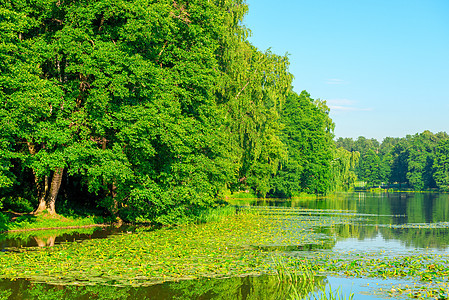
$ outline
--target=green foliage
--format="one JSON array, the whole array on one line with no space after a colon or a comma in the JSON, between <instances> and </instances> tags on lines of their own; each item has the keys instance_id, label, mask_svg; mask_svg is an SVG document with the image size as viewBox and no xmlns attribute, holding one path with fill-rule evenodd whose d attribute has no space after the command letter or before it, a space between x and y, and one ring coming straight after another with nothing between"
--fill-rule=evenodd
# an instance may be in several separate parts
<instances>
[{"instance_id":1,"label":"green foliage","mask_svg":"<svg viewBox=\"0 0 449 300\"><path fill-rule=\"evenodd\" d=\"M193 222L200 212L216 206L223 192L249 190L260 198L269 195L292 196L303 193L322 194L335 189L331 163L334 158L333 125L326 102L312 99L306 91L298 95L291 91L292 76L288 70L288 57L274 54L269 50L262 52L246 41L249 31L241 24L248 7L243 0L211 1L177 1L123 0L73 1L62 4L56 0L44 0L26 4L21 0L8 0L0 5L0 125L0 196L11 196L15 199L30 199L28 206L17 200L8 206L30 212L30 205L55 214L60 202L86 205L127 221L148 221L164 224ZM339 168L346 186L350 184L345 168Z\"/></svg>"},{"instance_id":2,"label":"green foliage","mask_svg":"<svg viewBox=\"0 0 449 300\"><path fill-rule=\"evenodd\" d=\"M449 192L449 140L443 140L438 143L435 152L435 159L433 162L433 166L434 172L433 176L438 187L441 191Z\"/></svg>"},{"instance_id":3,"label":"green foliage","mask_svg":"<svg viewBox=\"0 0 449 300\"><path fill-rule=\"evenodd\" d=\"M1 212L0 213L0 231L6 231L8 229L9 217L5 214Z\"/></svg>"},{"instance_id":4,"label":"green foliage","mask_svg":"<svg viewBox=\"0 0 449 300\"><path fill-rule=\"evenodd\" d=\"M368 183L368 185L377 186L381 185L386 175L385 174L383 166L380 158L373 150L369 149L362 159L362 166L361 166L364 170L365 174L364 178Z\"/></svg>"},{"instance_id":5,"label":"green foliage","mask_svg":"<svg viewBox=\"0 0 449 300\"><path fill-rule=\"evenodd\" d=\"M281 133L282 142L285 144L288 151L288 156L282 165L277 174L273 179L273 194L279 197L288 197L297 196L302 193L317 194L324 194L333 188L331 185L331 164L334 149L333 134L334 125L328 115L329 109L324 102L312 99L305 90L299 95L291 92L287 98L282 110L281 121L284 127Z\"/></svg>"},{"instance_id":6,"label":"green foliage","mask_svg":"<svg viewBox=\"0 0 449 300\"><path fill-rule=\"evenodd\" d=\"M236 208L233 206L231 206L227 205L229 206L224 206L212 208L208 208L207 210L202 211L198 214L197 221L199 223L215 222L220 221L225 218L227 217L234 216L236 213Z\"/></svg>"},{"instance_id":7,"label":"green foliage","mask_svg":"<svg viewBox=\"0 0 449 300\"><path fill-rule=\"evenodd\" d=\"M238 24L247 8L239 1L231 1L218 4L203 1L183 2L120 1L112 3L105 0L88 3L71 2L63 5L51 0L23 6L16 0L2 4L2 61L0 123L2 160L0 164L0 188L11 186L20 173L12 167L12 160L33 178L35 198L40 198L45 184L52 183L60 167L66 171L64 176L75 178L76 189L85 186L88 193L98 195L101 200L97 205L116 214L120 203L125 209L124 215L132 221L135 217L125 210L132 205L136 213L166 223L185 215L193 209L209 206L226 182L232 182L235 170L226 141L230 136L222 130L225 125L222 112L235 94L220 94L224 73L229 47L246 47L246 43L234 34L243 31ZM253 55L265 56L251 47Z\"/></svg>"},{"instance_id":8,"label":"green foliage","mask_svg":"<svg viewBox=\"0 0 449 300\"><path fill-rule=\"evenodd\" d=\"M9 299L10 295L11 297L12 291L10 290L3 290L1 291L0 292L0 300L5 300Z\"/></svg>"},{"instance_id":9,"label":"green foliage","mask_svg":"<svg viewBox=\"0 0 449 300\"><path fill-rule=\"evenodd\" d=\"M246 191L241 191L232 193L228 192L226 192L221 196L225 199L254 199L258 197L250 191L248 190Z\"/></svg>"},{"instance_id":10,"label":"green foliage","mask_svg":"<svg viewBox=\"0 0 449 300\"><path fill-rule=\"evenodd\" d=\"M354 170L358 163L360 158L360 153L356 151L349 151L341 147L336 148L334 153L334 157L331 163L332 171L332 183L334 190L341 191L347 191L351 189L355 184L357 177Z\"/></svg>"},{"instance_id":11,"label":"green foliage","mask_svg":"<svg viewBox=\"0 0 449 300\"><path fill-rule=\"evenodd\" d=\"M29 213L33 211L34 202L33 204L33 202L19 196L19 197L8 196L0 200L3 202L3 206L5 210L10 210L18 212L22 212Z\"/></svg>"},{"instance_id":12,"label":"green foliage","mask_svg":"<svg viewBox=\"0 0 449 300\"><path fill-rule=\"evenodd\" d=\"M429 131L425 131L419 134L409 135L404 138L385 138L380 145L377 140L369 140L363 137L359 137L356 141L341 138L337 140L336 144L348 150L355 150L360 152L361 156L360 161L355 170L358 179L367 182L367 187L394 184L404 187L410 187L415 190L421 190L432 189L437 187L444 191L444 160L437 160L437 150L439 156L444 155L439 148L440 143L447 141L449 137L446 133L442 132L434 134Z\"/></svg>"},{"instance_id":13,"label":"green foliage","mask_svg":"<svg viewBox=\"0 0 449 300\"><path fill-rule=\"evenodd\" d=\"M393 147L391 154L392 158L391 169L390 182L396 182L403 183L407 182L408 159L408 152L406 148L406 145L402 142Z\"/></svg>"}]
</instances>

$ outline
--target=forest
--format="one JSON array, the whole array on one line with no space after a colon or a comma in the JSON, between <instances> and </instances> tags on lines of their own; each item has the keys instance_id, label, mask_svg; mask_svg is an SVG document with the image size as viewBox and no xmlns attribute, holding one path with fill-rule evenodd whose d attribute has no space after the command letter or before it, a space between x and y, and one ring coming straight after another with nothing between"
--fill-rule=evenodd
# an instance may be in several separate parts
<instances>
[{"instance_id":1,"label":"forest","mask_svg":"<svg viewBox=\"0 0 449 300\"><path fill-rule=\"evenodd\" d=\"M351 147L337 147L333 139L334 124L325 101L313 99L306 91L297 94L293 90L288 57L257 49L248 42L249 31L241 22L248 8L244 0L203 0L157 1L105 0L91 1L9 0L0 5L0 209L36 213L47 210L50 214L78 207L95 209L99 213L118 217L126 221L147 221L163 224L186 222L193 219L203 211L221 205L225 196L237 192L246 191L261 197L292 197L304 194L325 194L332 191L348 189L357 177L353 170L360 155ZM401 142L391 154L407 160L413 155ZM425 167L428 159L440 159L445 144L441 144L434 156L423 157ZM405 179L419 188L417 178L407 173ZM444 180L444 170L439 170L436 182ZM362 174L358 166L359 177L363 179L368 175ZM376 159L385 159L376 153ZM408 173L414 170L410 163Z\"/></svg>"},{"instance_id":2,"label":"forest","mask_svg":"<svg viewBox=\"0 0 449 300\"><path fill-rule=\"evenodd\" d=\"M375 139L368 139L362 136L354 141L352 138L338 138L336 142L337 147L341 147L351 152L356 151L360 153L360 159L355 168L355 172L359 181L363 181L368 187L379 186L389 186L401 189L411 189L419 191L435 189L444 192L449 191L449 135L445 132L439 132L435 134L427 130L413 135L408 135L403 138L394 138L390 137L384 138L381 143Z\"/></svg>"}]
</instances>

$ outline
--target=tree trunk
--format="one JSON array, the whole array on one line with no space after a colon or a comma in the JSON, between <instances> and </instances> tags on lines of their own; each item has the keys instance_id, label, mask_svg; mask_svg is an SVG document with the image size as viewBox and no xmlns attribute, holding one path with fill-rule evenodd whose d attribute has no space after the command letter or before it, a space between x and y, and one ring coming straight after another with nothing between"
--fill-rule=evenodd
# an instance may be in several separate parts
<instances>
[{"instance_id":1,"label":"tree trunk","mask_svg":"<svg viewBox=\"0 0 449 300\"><path fill-rule=\"evenodd\" d=\"M56 214L55 205L55 204L59 191L62 180L64 168L56 168L54 172L53 177L52 179L49 193L47 197L46 205L47 209L50 214L54 215Z\"/></svg>"},{"instance_id":2,"label":"tree trunk","mask_svg":"<svg viewBox=\"0 0 449 300\"><path fill-rule=\"evenodd\" d=\"M33 211L33 214L37 214L44 211L46 208L46 203L45 199L47 195L48 189L48 176L44 176L44 183L42 186L42 182L35 172L35 170L32 170L34 181L35 187L37 192L38 204L37 208ZM30 142L27 142L28 149L30 154L34 156L36 153L36 148L34 144Z\"/></svg>"},{"instance_id":3,"label":"tree trunk","mask_svg":"<svg viewBox=\"0 0 449 300\"><path fill-rule=\"evenodd\" d=\"M112 212L116 219L117 224L120 225L123 223L122 219L119 217L118 212L118 204L116 196L117 196L117 187L114 181L113 182L111 186L111 194L113 202Z\"/></svg>"},{"instance_id":4,"label":"tree trunk","mask_svg":"<svg viewBox=\"0 0 449 300\"><path fill-rule=\"evenodd\" d=\"M45 198L39 198L39 200L38 207L34 210L32 214L34 214L34 215L38 214L42 212L46 209L46 205Z\"/></svg>"},{"instance_id":5,"label":"tree trunk","mask_svg":"<svg viewBox=\"0 0 449 300\"><path fill-rule=\"evenodd\" d=\"M48 176L44 176L44 186L42 189L42 185L35 175L34 171L33 170L33 174L35 178L35 184L37 189L38 197L38 206L33 213L33 214L37 214L43 212L46 208L46 199L45 201L48 191L48 182L49 178Z\"/></svg>"}]
</instances>

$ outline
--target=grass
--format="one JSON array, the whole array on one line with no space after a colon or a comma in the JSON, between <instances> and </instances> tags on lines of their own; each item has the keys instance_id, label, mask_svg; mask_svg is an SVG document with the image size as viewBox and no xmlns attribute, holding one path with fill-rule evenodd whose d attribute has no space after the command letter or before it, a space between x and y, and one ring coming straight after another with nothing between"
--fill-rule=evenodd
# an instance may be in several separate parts
<instances>
[{"instance_id":1,"label":"grass","mask_svg":"<svg viewBox=\"0 0 449 300\"><path fill-rule=\"evenodd\" d=\"M240 192L235 192L233 193L229 192L224 194L223 197L225 200L230 199L258 199L259 197L250 191L238 191Z\"/></svg>"},{"instance_id":2,"label":"grass","mask_svg":"<svg viewBox=\"0 0 449 300\"><path fill-rule=\"evenodd\" d=\"M91 216L83 217L79 217L59 215L51 215L45 212L36 215L28 214L16 214L12 212L8 212L4 213L0 213L0 231L21 231L41 229L49 229L75 227L90 226L103 223L105 221L100 217Z\"/></svg>"},{"instance_id":3,"label":"grass","mask_svg":"<svg viewBox=\"0 0 449 300\"><path fill-rule=\"evenodd\" d=\"M314 270L315 268L306 260L293 261L293 264L287 262L281 257L277 258L273 256L273 260L276 271L276 275L280 283L285 282L291 284L289 299L294 300L298 300L302 299L309 300L351 300L355 298L353 292L346 296L341 293L340 288L334 291L329 284L329 290L326 289L326 285L322 285L316 280L318 276Z\"/></svg>"},{"instance_id":4,"label":"grass","mask_svg":"<svg viewBox=\"0 0 449 300\"><path fill-rule=\"evenodd\" d=\"M280 282L288 282L292 283L301 282L314 284L316 275L312 268L307 261L298 261L292 265L288 265L283 259L282 257L278 257L273 256L272 258L276 271L276 276Z\"/></svg>"},{"instance_id":5,"label":"grass","mask_svg":"<svg viewBox=\"0 0 449 300\"><path fill-rule=\"evenodd\" d=\"M303 299L310 300L353 300L354 298L354 293L350 293L349 295L345 295L341 293L340 287L333 291L330 285L329 284L329 288L327 291L326 287L322 288L318 294L309 295L307 298L303 298ZM299 299L297 298L292 298L295 299Z\"/></svg>"},{"instance_id":6,"label":"grass","mask_svg":"<svg viewBox=\"0 0 449 300\"><path fill-rule=\"evenodd\" d=\"M315 279L316 275L308 265L302 263L296 264L296 268L292 268L288 266L286 262L281 258L272 257L276 271L276 276L278 279L279 283L285 283L290 285L289 294L290 299L304 299L305 296L313 292L315 288L317 283Z\"/></svg>"},{"instance_id":7,"label":"grass","mask_svg":"<svg viewBox=\"0 0 449 300\"><path fill-rule=\"evenodd\" d=\"M214 208L210 208L200 213L197 219L197 223L201 223L216 222L220 221L226 218L231 216L235 216L237 212L235 206L233 206L227 205L229 206L225 206Z\"/></svg>"}]
</instances>

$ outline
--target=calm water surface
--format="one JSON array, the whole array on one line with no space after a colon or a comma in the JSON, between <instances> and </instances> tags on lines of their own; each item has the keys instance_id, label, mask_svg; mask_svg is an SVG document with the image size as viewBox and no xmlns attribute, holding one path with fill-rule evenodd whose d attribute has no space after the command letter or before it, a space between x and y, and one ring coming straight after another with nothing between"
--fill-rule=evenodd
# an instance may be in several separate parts
<instances>
[{"instance_id":1,"label":"calm water surface","mask_svg":"<svg viewBox=\"0 0 449 300\"><path fill-rule=\"evenodd\" d=\"M280 250L290 253L321 251L332 251L337 254L351 252L361 253L381 251L387 255L426 253L427 252L449 254L449 195L433 193L393 193L389 194L350 193L317 200L236 200L234 204L243 207L257 207L280 215L296 213L314 215L353 216L353 222L324 227L319 230L330 237L323 247L315 245L297 247L297 245L287 246ZM171 282L147 287L127 288L96 286L71 286L67 287L33 283L26 280L9 281L5 280L0 281L0 299L2 299L2 291L8 292L9 299L38 299L37 294L43 292L68 299L222 299L283 299L290 291L288 286L280 286L274 276L266 276L254 277L249 276L236 278L191 280L178 282ZM376 291L381 287L408 283L404 281L387 281L378 279L342 278L328 276L317 279L317 285L329 285L334 288L339 287L344 294L355 293L355 299L385 299L385 295L378 295ZM102 229L90 233L61 236L57 238L59 242L89 238L106 238L110 234L126 234L129 230L125 229L112 232ZM0 241L4 250L18 245L18 240L10 237L0 236ZM20 246L36 246L34 237L28 237L27 243Z\"/></svg>"},{"instance_id":2,"label":"calm water surface","mask_svg":"<svg viewBox=\"0 0 449 300\"><path fill-rule=\"evenodd\" d=\"M69 242L79 242L90 239L101 239L106 238L112 235L121 234L128 234L133 232L136 228L135 226L125 225L120 226L94 227L86 228L82 228L66 230L51 230L23 232L18 232L7 234L0 234L0 251L14 251L20 248L35 247L46 247Z\"/></svg>"}]
</instances>

